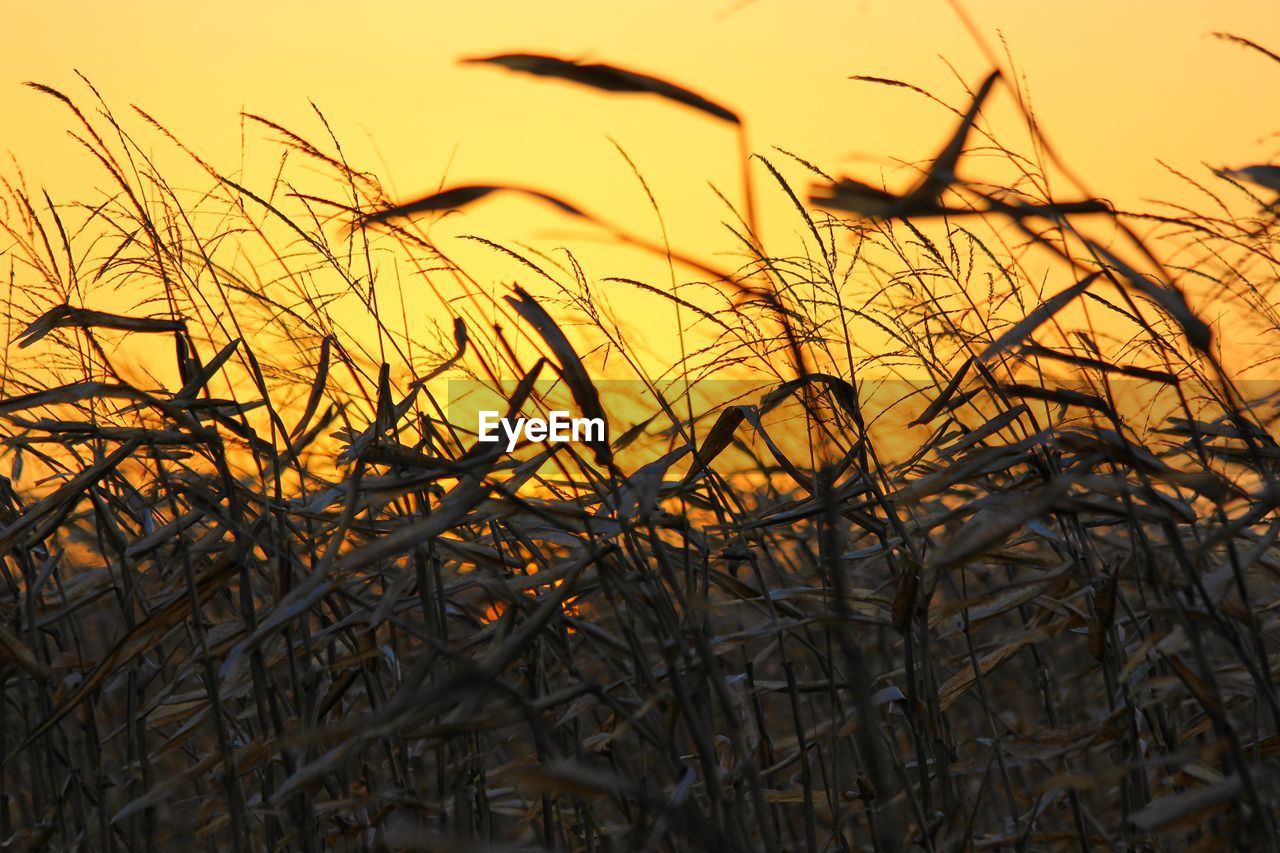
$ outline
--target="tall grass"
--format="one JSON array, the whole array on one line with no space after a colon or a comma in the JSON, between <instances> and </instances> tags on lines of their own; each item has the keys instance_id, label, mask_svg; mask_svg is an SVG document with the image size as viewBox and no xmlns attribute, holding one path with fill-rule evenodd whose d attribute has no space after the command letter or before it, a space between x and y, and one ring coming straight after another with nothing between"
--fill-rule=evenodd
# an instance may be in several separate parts
<instances>
[{"instance_id":1,"label":"tall grass","mask_svg":"<svg viewBox=\"0 0 1280 853\"><path fill-rule=\"evenodd\" d=\"M784 150L756 154L747 193L793 209L797 236L771 249L750 212L728 221L734 264L631 234L543 189L535 197L671 264L671 283L588 275L575 259L478 236L521 282L499 293L458 266L431 233L432 218L508 188L464 187L401 203L347 158L321 115L322 142L251 115L288 153L280 173L258 187L220 172L144 113L118 117L90 87L81 98L38 86L70 111L70 128L111 183L101 195L64 205L7 183L8 341L0 405L9 473L0 492L5 593L0 638L0 837L16 848L784 850L1275 846L1280 715L1274 682L1279 578L1274 395L1223 366L1219 339L1242 329L1277 346L1275 191L1224 172L1200 183L1214 211L1118 212L1084 192L1063 201L1047 191L1052 151L1031 121L1030 155L1000 144L979 113L994 76L955 110L959 127L906 193L841 179ZM581 411L610 419L608 444L528 446L511 455L479 442L443 389L449 376L500 391L512 413L546 409L549 381ZM655 94L738 124L738 116L688 90L636 72L521 55L503 64L615 91ZM607 296L621 287L660 301L678 317L681 357L655 376ZM205 192L177 189L152 157L160 143L204 176ZM632 382L631 408L606 403L598 379ZM1001 183L961 182L977 150ZM1240 327L1211 329L1194 304L1230 311ZM761 389L704 403L716 379Z\"/></svg>"}]
</instances>

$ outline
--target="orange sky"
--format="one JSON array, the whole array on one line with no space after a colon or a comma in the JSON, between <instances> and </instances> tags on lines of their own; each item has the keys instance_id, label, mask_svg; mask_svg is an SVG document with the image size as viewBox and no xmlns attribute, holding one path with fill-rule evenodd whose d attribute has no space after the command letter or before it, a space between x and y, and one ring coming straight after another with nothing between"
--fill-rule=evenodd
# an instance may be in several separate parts
<instances>
[{"instance_id":1,"label":"orange sky","mask_svg":"<svg viewBox=\"0 0 1280 853\"><path fill-rule=\"evenodd\" d=\"M972 82L987 69L971 40L943 0L888 2L587 2L382 3L262 2L102 4L54 0L10 6L0 45L0 145L14 153L34 180L64 194L82 188L86 159L62 134L67 118L53 103L18 86L27 78L74 89L73 68L86 73L114 105L140 104L225 170L238 163L241 108L314 133L308 98L325 110L354 157L378 167L406 194L433 187L447 168L454 178L517 178L550 186L602 208L625 174L605 136L618 138L659 186L703 202L702 178L732 186L731 143L724 129L695 115L673 116L669 108L456 65L458 57L522 49L600 59L661 74L732 105L750 120L757 149L779 144L831 169L869 170L888 156L915 158L930 154L950 122L937 107L904 92L847 81L850 73L900 77L960 100L944 58ZM1274 137L1275 71L1260 56L1206 36L1214 30L1233 31L1274 47L1280 43L1280 4L1255 0L1209 3L1186 0L1075 0L1069 3L985 0L968 4L971 14L989 34L1004 32L1045 125L1071 164L1115 198L1178 192L1177 182L1160 174L1155 157L1189 169L1201 161L1234 164L1266 160L1280 145Z\"/></svg>"},{"instance_id":2,"label":"orange sky","mask_svg":"<svg viewBox=\"0 0 1280 853\"><path fill-rule=\"evenodd\" d=\"M377 172L398 197L413 197L445 183L492 181L540 186L656 239L657 228L636 182L609 140L617 140L643 170L661 205L673 244L696 250L727 245L719 224L725 217L706 181L739 200L735 138L721 123L649 99L605 96L569 85L456 64L463 57L522 50L606 61L681 82L745 115L756 151L785 147L829 170L873 180L899 160L920 160L934 153L955 119L940 108L909 92L849 81L853 73L902 78L961 105L966 99L947 62L972 85L989 67L945 0L889 2L558 2L408 3L262 2L101 4L55 0L9 7L0 46L0 146L13 153L33 188L47 188L58 203L92 195L106 180L66 131L70 119L58 104L19 85L30 78L85 98L72 69L84 72L118 112L138 103L223 172L237 174L246 151L248 176L267 181L281 150L263 129L240 126L240 110L263 114L315 139L324 137L308 101L324 110L354 164ZM1208 36L1221 29L1280 47L1280 3L1247 0L1216 4L1186 0L1075 0L1069 3L971 0L966 8L993 42L1003 33L1045 129L1069 164L1100 193L1125 206L1147 197L1187 200L1195 195L1157 165L1157 158L1203 177L1202 163L1237 166L1273 160L1280 151L1275 112L1278 68L1257 54ZM524 240L584 231L533 203L489 201L465 215L468 229ZM1022 143L1007 91L996 94L987 113L1007 141ZM766 237L797 231L795 217L775 198L764 219ZM175 158L168 143L139 124L130 127L144 143ZM467 267L487 253L482 248L458 245L456 257ZM595 275L628 274L626 269L599 268ZM910 180L887 170L890 186ZM981 163L970 163L965 174L980 176Z\"/></svg>"}]
</instances>

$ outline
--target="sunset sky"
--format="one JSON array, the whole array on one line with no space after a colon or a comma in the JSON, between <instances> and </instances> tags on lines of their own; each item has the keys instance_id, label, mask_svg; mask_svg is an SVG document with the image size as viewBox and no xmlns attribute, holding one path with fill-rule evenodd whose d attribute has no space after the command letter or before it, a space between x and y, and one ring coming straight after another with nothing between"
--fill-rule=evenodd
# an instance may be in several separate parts
<instances>
[{"instance_id":1,"label":"sunset sky","mask_svg":"<svg viewBox=\"0 0 1280 853\"><path fill-rule=\"evenodd\" d=\"M523 50L594 59L660 74L732 106L748 119L757 151L778 144L830 169L871 175L891 157L919 158L930 154L950 123L939 108L910 93L848 81L853 73L901 78L957 103L963 99L948 62L971 84L989 69L972 40L944 0L893 2L655 2L640 4L573 2L397 3L229 2L198 6L167 2L100 4L56 1L10 6L0 45L0 145L14 154L32 180L64 196L81 189L90 164L63 133L68 119L56 105L19 85L30 79L78 92L73 70L84 72L115 108L138 103L219 167L232 171L240 158L240 110L260 113L301 131L316 132L308 100L323 109L354 159L379 170L404 195L431 189L444 177L531 180L602 207L625 180L608 135L628 149L667 199L704 203L703 179L732 186L732 141L723 128L694 114L673 118L670 108L456 64L462 57ZM1073 166L1116 198L1178 192L1178 182L1160 172L1156 159L1193 171L1199 162L1234 165L1266 161L1277 153L1274 68L1257 55L1209 36L1214 31L1233 32L1274 47L1280 40L1280 5L1259 0L1226 3L1080 0L1070 3L987 0L968 3L969 12L993 42L1002 33L1045 127Z\"/></svg>"},{"instance_id":2,"label":"sunset sky","mask_svg":"<svg viewBox=\"0 0 1280 853\"><path fill-rule=\"evenodd\" d=\"M524 51L608 62L674 80L737 110L746 119L754 151L783 147L831 172L901 187L911 180L901 163L929 158L949 132L955 116L910 91L849 80L850 74L897 78L930 90L952 105L967 102L962 83L973 86L990 68L974 40L945 0L897 2L566 2L404 3L266 2L93 4L56 1L8 8L0 46L0 146L10 152L32 190L47 189L56 204L91 198L107 185L99 167L66 132L72 120L56 101L21 86L26 79L53 85L88 105L92 99L74 71L84 73L141 143L178 162L173 146L129 113L131 103L144 108L218 169L251 183L269 181L282 151L268 130L240 122L240 111L262 114L314 140L328 140L310 104L322 110L354 166L376 172L395 198L413 198L445 184L505 181L546 189L654 239L659 233L642 191L612 142L626 149L654 191L674 246L711 256L726 244L721 223L728 217L706 182L740 202L736 142L731 127L647 97L608 97L573 85L458 64L460 58ZM1227 3L1078 0L1068 3L985 0L965 7L993 46L1005 42L1041 124L1068 164L1097 192L1126 207L1151 199L1204 202L1157 160L1200 179L1206 167L1272 162L1280 151L1276 120L1278 66L1253 52L1210 35L1225 30L1273 47L1280 45L1280 5L1260 0ZM527 240L586 234L584 227L529 201L489 201L464 214L469 229ZM1007 143L1027 148L1008 90L996 92L983 116ZM765 200L765 236L794 234L798 224L776 192ZM979 157L964 165L966 176L983 177Z\"/></svg>"}]
</instances>

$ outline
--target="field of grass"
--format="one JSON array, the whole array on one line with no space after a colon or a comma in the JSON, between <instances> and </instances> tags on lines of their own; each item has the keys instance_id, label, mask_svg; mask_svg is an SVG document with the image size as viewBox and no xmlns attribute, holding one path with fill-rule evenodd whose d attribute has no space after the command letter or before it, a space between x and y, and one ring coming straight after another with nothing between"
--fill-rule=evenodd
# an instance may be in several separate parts
<instances>
[{"instance_id":1,"label":"field of grass","mask_svg":"<svg viewBox=\"0 0 1280 853\"><path fill-rule=\"evenodd\" d=\"M103 177L81 200L55 204L14 177L5 184L6 357L0 384L5 477L0 477L0 838L10 849L666 850L1273 849L1280 820L1280 706L1276 689L1280 594L1278 398L1264 377L1280 346L1277 167L1189 174L1208 210L1118 211L1067 173L1033 120L1025 146L1005 147L981 115L988 96L1024 100L1010 73L975 81L959 104L892 80L865 79L953 111L955 131L897 192L830 175L795 152L752 149L738 115L688 88L613 67L512 54L481 61L511 71L511 86L574 85L697 111L741 136L744 186L725 190L726 245L696 250L626 232L532 178L518 186L452 187L406 203L343 154L340 129L307 135L249 115L286 153L276 179L255 185L220 172L142 110L113 111L88 83L69 93L46 87ZM584 271L571 250L551 253L474 234L510 275L473 278L433 235L450 211L523 196L654 260L667 280ZM609 423L608 441L506 448L478 442L456 389L489 389L511 413L547 412L554 398ZM618 317L605 296L623 289L660 307L661 331ZM654 372L637 343L658 333L680 352L672 367ZM767 202L791 210L793 230L764 239L755 210ZM172 185L154 157L182 157L199 181Z\"/></svg>"}]
</instances>

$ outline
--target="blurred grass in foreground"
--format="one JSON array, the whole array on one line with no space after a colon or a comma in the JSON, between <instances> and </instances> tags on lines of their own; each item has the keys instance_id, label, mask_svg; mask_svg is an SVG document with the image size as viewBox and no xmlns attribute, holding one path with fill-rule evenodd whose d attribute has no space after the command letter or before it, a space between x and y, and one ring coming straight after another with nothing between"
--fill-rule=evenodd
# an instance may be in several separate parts
<instances>
[{"instance_id":1,"label":"blurred grass in foreground","mask_svg":"<svg viewBox=\"0 0 1280 853\"><path fill-rule=\"evenodd\" d=\"M133 132L168 134L146 114L119 119L91 93L85 106L52 89L111 188L69 207L8 184L9 341L0 406L10 469L0 494L5 619L0 629L0 836L21 847L273 849L923 849L1275 845L1280 722L1274 674L1278 560L1273 387L1222 366L1220 340L1244 335L1276 347L1277 226L1270 172L1221 172L1205 189L1219 209L1170 217L1115 210L1084 192L1059 200L1046 190L1052 149L1038 136L1028 156L1000 146L979 115L983 99L1004 85L992 75L956 110L957 129L909 190L873 187L778 151L743 159L744 199L780 193L795 207L796 234L774 249L726 202L732 255L693 254L631 234L541 189L531 196L670 263L668 282L588 275L571 254L470 237L512 264L514 288L472 279L428 232L436 217L512 188L456 187L405 204L386 197L377 178L345 162L335 136L317 143L259 117L307 167L305 193L283 172L272 186L244 187L169 137L210 179L207 192L171 188ZM608 444L530 446L513 455L474 440L476 396L515 414L562 408L607 418ZM738 116L690 90L626 70L523 55L498 64L613 91L666 98L740 127ZM674 324L611 310L609 291L642 290ZM999 185L960 179L975 148L1016 176ZM1205 292L1238 326L1209 325L1193 307ZM641 350L653 335L679 356L663 371ZM136 296L129 314L95 302L113 288Z\"/></svg>"}]
</instances>

